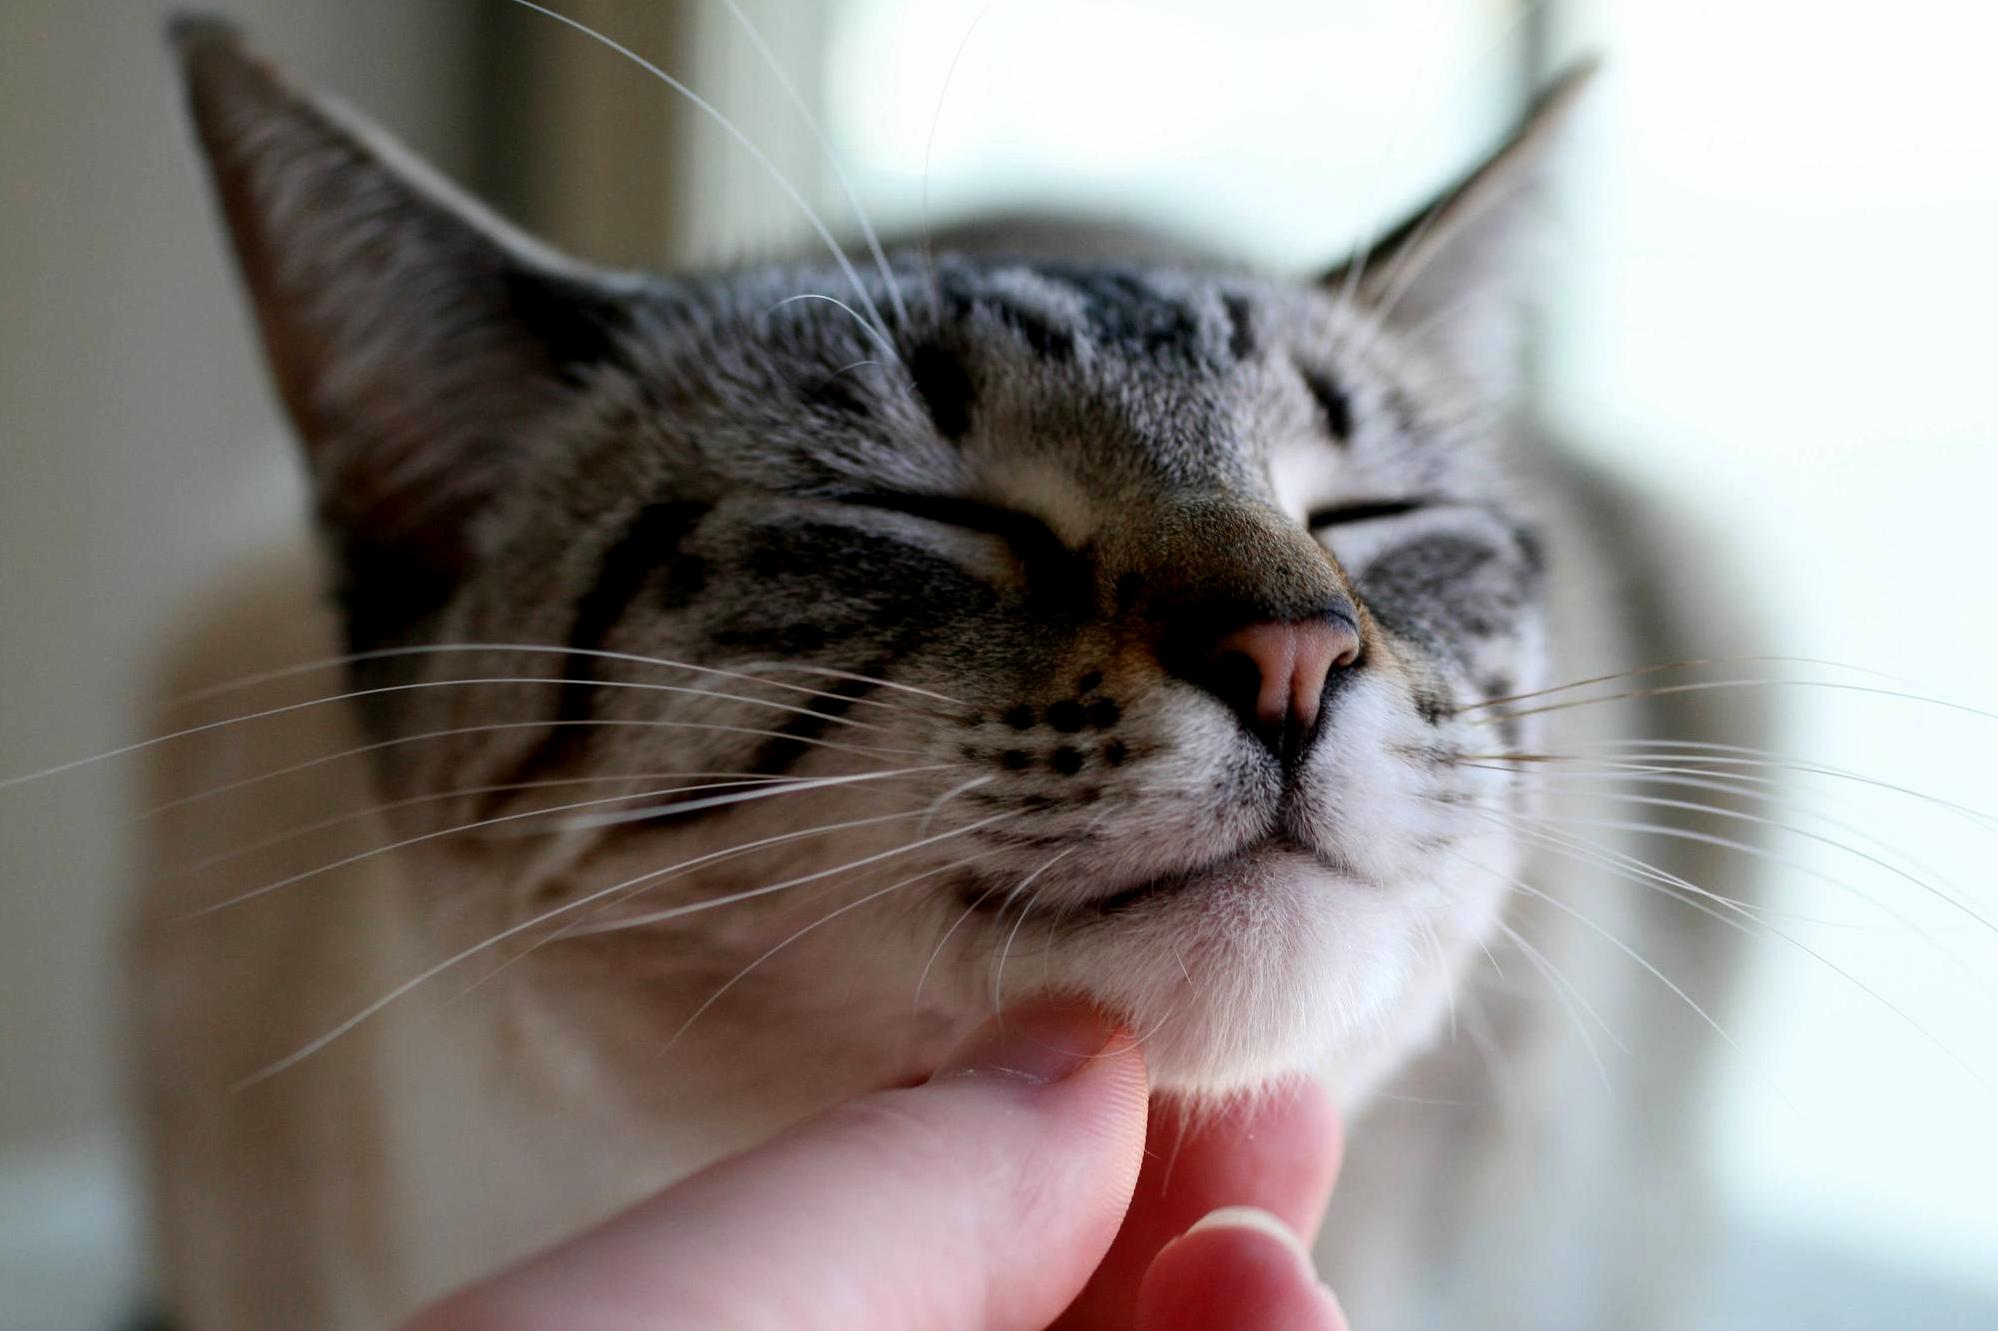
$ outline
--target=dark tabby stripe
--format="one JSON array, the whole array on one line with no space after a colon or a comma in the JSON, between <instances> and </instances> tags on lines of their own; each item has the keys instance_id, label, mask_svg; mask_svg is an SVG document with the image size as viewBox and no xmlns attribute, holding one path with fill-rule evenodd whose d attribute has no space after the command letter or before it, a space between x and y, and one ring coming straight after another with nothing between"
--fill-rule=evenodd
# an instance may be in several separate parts
<instances>
[{"instance_id":1,"label":"dark tabby stripe","mask_svg":"<svg viewBox=\"0 0 1998 1331\"><path fill-rule=\"evenodd\" d=\"M643 507L606 553L595 582L579 601L567 642L570 655L564 656L561 675L564 680L557 708L557 724L508 779L525 780L530 773L560 764L587 742L589 729L575 724L590 717L597 688L598 660L586 653L597 652L647 581L663 564L672 565L669 587L684 587L705 577L698 558L682 554L680 547L711 507L699 501L661 501Z\"/></svg>"},{"instance_id":2,"label":"dark tabby stripe","mask_svg":"<svg viewBox=\"0 0 1998 1331\"><path fill-rule=\"evenodd\" d=\"M1045 314L987 289L980 274L970 273L949 260L940 260L936 280L940 299L948 322L962 323L978 312L989 314L1025 340L1035 355L1045 360L1067 362L1075 358L1076 330L1052 323Z\"/></svg>"},{"instance_id":3,"label":"dark tabby stripe","mask_svg":"<svg viewBox=\"0 0 1998 1331\"><path fill-rule=\"evenodd\" d=\"M953 442L961 439L968 430L975 391L970 375L954 354L934 343L926 343L912 350L907 359L907 367L939 433Z\"/></svg>"},{"instance_id":4,"label":"dark tabby stripe","mask_svg":"<svg viewBox=\"0 0 1998 1331\"><path fill-rule=\"evenodd\" d=\"M986 303L996 316L1012 330L1024 338L1035 354L1042 359L1063 362L1073 360L1075 352L1075 335L1071 330L1054 326L1041 316L1016 304L994 298Z\"/></svg>"},{"instance_id":5,"label":"dark tabby stripe","mask_svg":"<svg viewBox=\"0 0 1998 1331\"><path fill-rule=\"evenodd\" d=\"M1306 525L1313 530L1342 525L1348 525L1417 512L1428 506L1422 499L1372 501L1344 504L1313 510L1307 516Z\"/></svg>"},{"instance_id":6,"label":"dark tabby stripe","mask_svg":"<svg viewBox=\"0 0 1998 1331\"><path fill-rule=\"evenodd\" d=\"M1223 297L1223 307L1229 323L1230 332L1228 347L1230 355L1238 362L1249 359L1256 352L1256 344L1251 325L1251 316L1249 303L1243 296L1231 294Z\"/></svg>"},{"instance_id":7,"label":"dark tabby stripe","mask_svg":"<svg viewBox=\"0 0 1998 1331\"><path fill-rule=\"evenodd\" d=\"M579 602L567 643L572 655L564 659L564 678L574 681L564 687L557 715L565 722L590 716L595 661L585 653L598 650L651 574L680 553L680 546L709 511L710 505L697 501L662 501L644 507L606 553L595 583Z\"/></svg>"},{"instance_id":8,"label":"dark tabby stripe","mask_svg":"<svg viewBox=\"0 0 1998 1331\"><path fill-rule=\"evenodd\" d=\"M862 680L838 680L825 689L839 697L816 697L809 702L814 714L795 714L777 729L783 737L767 739L753 757L748 770L762 776L786 776L796 765L833 726L838 718L845 716L855 703L875 690L875 686ZM854 674L878 675L892 664L887 660L875 660Z\"/></svg>"},{"instance_id":9,"label":"dark tabby stripe","mask_svg":"<svg viewBox=\"0 0 1998 1331\"><path fill-rule=\"evenodd\" d=\"M1044 263L1036 268L1043 276L1072 288L1084 300L1084 317L1094 337L1100 342L1149 356L1168 354L1194 360L1200 359L1200 321L1195 309L1160 292L1136 272L1080 264Z\"/></svg>"},{"instance_id":10,"label":"dark tabby stripe","mask_svg":"<svg viewBox=\"0 0 1998 1331\"><path fill-rule=\"evenodd\" d=\"M1350 400L1343 388L1330 374L1317 370L1300 366L1300 372L1307 387L1322 411L1327 429L1335 440L1342 443L1350 441L1352 430L1352 414Z\"/></svg>"}]
</instances>

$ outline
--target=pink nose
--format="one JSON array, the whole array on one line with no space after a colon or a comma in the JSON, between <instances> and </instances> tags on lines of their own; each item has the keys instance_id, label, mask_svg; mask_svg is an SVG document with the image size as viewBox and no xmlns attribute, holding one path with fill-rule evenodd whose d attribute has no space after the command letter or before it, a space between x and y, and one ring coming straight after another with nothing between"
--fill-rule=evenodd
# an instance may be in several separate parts
<instances>
[{"instance_id":1,"label":"pink nose","mask_svg":"<svg viewBox=\"0 0 1998 1331\"><path fill-rule=\"evenodd\" d=\"M1231 681L1224 697L1253 731L1264 736L1306 733L1315 725L1328 677L1333 670L1349 667L1358 660L1362 644L1357 628L1343 616L1329 615L1305 620L1257 623L1231 632L1215 643L1209 660L1215 666L1224 668L1217 677Z\"/></svg>"}]
</instances>

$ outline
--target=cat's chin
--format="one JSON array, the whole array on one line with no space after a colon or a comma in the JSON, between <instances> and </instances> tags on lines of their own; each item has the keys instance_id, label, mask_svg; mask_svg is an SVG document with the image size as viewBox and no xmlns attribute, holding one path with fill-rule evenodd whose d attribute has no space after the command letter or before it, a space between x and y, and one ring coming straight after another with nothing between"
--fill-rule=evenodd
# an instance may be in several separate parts
<instances>
[{"instance_id":1,"label":"cat's chin","mask_svg":"<svg viewBox=\"0 0 1998 1331\"><path fill-rule=\"evenodd\" d=\"M1427 1033L1449 987L1452 968L1424 943L1407 901L1293 849L1272 848L1142 895L1055 943L1050 977L1059 985L1081 991L1126 1017L1143 1044L1155 1088L1198 1098L1234 1095L1297 1074L1323 1076L1352 1093L1362 1089Z\"/></svg>"}]
</instances>

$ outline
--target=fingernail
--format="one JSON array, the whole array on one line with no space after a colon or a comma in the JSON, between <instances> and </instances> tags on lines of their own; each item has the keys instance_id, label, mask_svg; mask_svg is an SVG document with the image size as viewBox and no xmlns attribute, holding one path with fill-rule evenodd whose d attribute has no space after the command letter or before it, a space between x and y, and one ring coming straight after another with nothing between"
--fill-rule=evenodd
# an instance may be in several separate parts
<instances>
[{"instance_id":1,"label":"fingernail","mask_svg":"<svg viewBox=\"0 0 1998 1331\"><path fill-rule=\"evenodd\" d=\"M1311 1270L1316 1281L1315 1267L1309 1252L1296 1232L1270 1211L1250 1206L1228 1206L1211 1211L1187 1230L1187 1234L1222 1228L1236 1228L1256 1231L1275 1239L1291 1252L1306 1269Z\"/></svg>"},{"instance_id":2,"label":"fingernail","mask_svg":"<svg viewBox=\"0 0 1998 1331\"><path fill-rule=\"evenodd\" d=\"M1292 1256L1299 1276L1318 1305L1316 1312L1302 1323L1332 1331L1347 1331L1350 1325L1336 1295L1319 1276L1310 1252L1297 1232L1270 1211L1250 1206L1229 1206L1210 1212L1187 1230L1174 1244L1203 1231L1227 1229L1248 1230L1272 1239Z\"/></svg>"},{"instance_id":3,"label":"fingernail","mask_svg":"<svg viewBox=\"0 0 1998 1331\"><path fill-rule=\"evenodd\" d=\"M1060 1082L1102 1053L1116 1036L1120 1028L1094 1008L1072 1001L1040 1000L998 1014L963 1040L945 1059L931 1080L953 1076L990 1075L1035 1084Z\"/></svg>"}]
</instances>

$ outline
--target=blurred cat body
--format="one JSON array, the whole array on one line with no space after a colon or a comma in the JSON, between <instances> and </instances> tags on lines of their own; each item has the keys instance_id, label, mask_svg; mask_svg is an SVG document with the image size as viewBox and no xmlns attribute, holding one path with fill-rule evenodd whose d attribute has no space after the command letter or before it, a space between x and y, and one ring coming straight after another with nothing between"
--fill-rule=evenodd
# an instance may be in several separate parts
<instances>
[{"instance_id":1,"label":"blurred cat body","mask_svg":"<svg viewBox=\"0 0 1998 1331\"><path fill-rule=\"evenodd\" d=\"M946 236L867 275L799 264L673 281L596 273L545 252L206 25L182 33L196 116L284 401L306 442L340 607L320 608L321 561L303 548L228 594L188 634L163 691L180 698L268 669L281 677L177 709L177 727L265 712L162 749L161 799L221 790L162 817L156 875L142 902L136 1006L169 1289L188 1327L372 1328L829 1103L918 1076L996 1005L1045 987L1083 993L1132 1021L1162 1090L1209 1105L1293 1074L1328 1077L1356 1115L1386 1078L1486 1099L1465 1114L1417 1113L1382 1099L1354 1131L1354 1163L1325 1249L1349 1304L1389 1325L1434 1325L1510 1284L1516 1309L1482 1325L1579 1325L1591 1283L1634 1320L1648 1298L1637 1266L1563 1270L1558 1300L1531 1296L1592 1204L1579 1194L1539 1232L1495 1222L1542 1151L1553 1104L1573 1160L1665 1171L1674 1134L1623 1150L1613 1115L1568 1115L1579 1061L1562 1003L1508 989L1470 1015L1465 972L1495 938L1528 932L1571 982L1578 923L1520 888L1533 863L1518 820L1543 799L1503 755L1533 747L1550 722L1493 701L1640 659L1604 590L1585 477L1524 439L1510 416L1523 204L1572 82L1437 210L1322 282L1281 284L1189 260L1130 263L1073 231ZM1587 911L1589 927L1643 938L1682 976L1721 956L1631 892ZM1651 1112L1689 1096L1686 1061L1658 1057L1640 1076ZM1530 1078L1523 1122L1490 1104L1494 1049ZM1626 984L1599 1006L1651 1024L1658 996ZM354 651L344 668L281 672Z\"/></svg>"}]
</instances>

